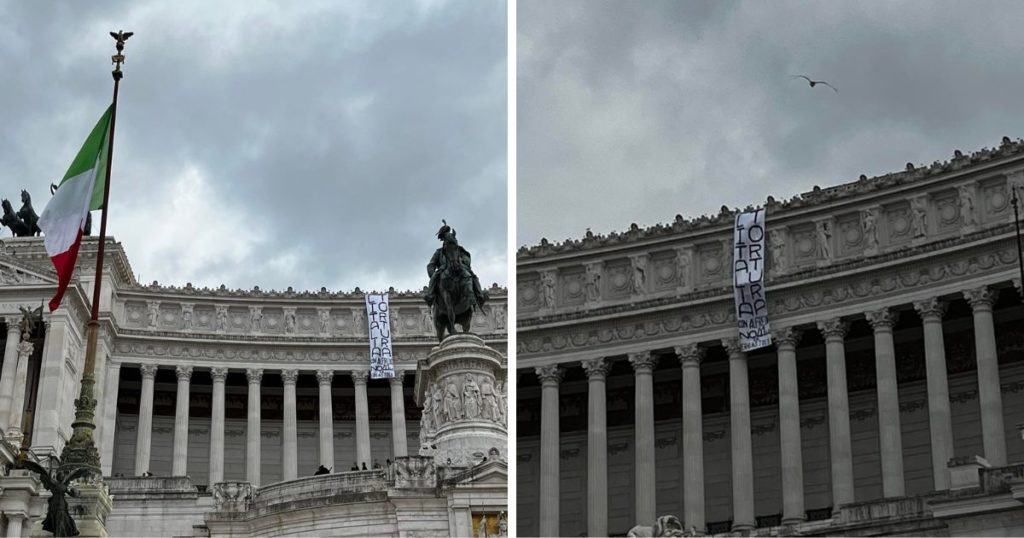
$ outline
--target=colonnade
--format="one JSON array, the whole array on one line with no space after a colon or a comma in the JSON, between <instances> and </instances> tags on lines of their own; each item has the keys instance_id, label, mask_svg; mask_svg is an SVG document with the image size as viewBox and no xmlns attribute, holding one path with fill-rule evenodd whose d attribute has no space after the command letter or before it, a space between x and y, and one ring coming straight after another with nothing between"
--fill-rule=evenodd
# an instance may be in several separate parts
<instances>
[{"instance_id":1,"label":"colonnade","mask_svg":"<svg viewBox=\"0 0 1024 538\"><path fill-rule=\"evenodd\" d=\"M845 350L849 319L833 318L817 322L813 327L781 327L772 332L778 363L778 394L783 525L805 521L804 488L796 348L806 330L819 330L825 342L832 505L834 511L855 500ZM705 532L703 441L700 368L707 345L722 345L728 353L732 464L732 531L747 532L756 527L747 357L733 337L716 342L694 342L674 347L682 372L683 519L686 527ZM883 308L862 313L873 330L883 497L905 496L900 416L893 334L898 312ZM953 455L953 434L942 325L946 304L937 297L912 303L923 324L934 490L950 489L947 463ZM984 455L992 466L1007 465L1000 384L992 310L998 292L986 286L962 292L972 310ZM611 361L605 357L581 362L588 381L587 535L608 535L607 438L605 387ZM656 517L652 374L655 362L650 350L627 354L635 376L635 516L638 523L650 524ZM541 382L540 481L540 536L559 536L559 387L564 371L556 364L534 369Z\"/></svg>"},{"instance_id":2,"label":"colonnade","mask_svg":"<svg viewBox=\"0 0 1024 538\"><path fill-rule=\"evenodd\" d=\"M261 386L264 370L259 368L245 369L248 386L246 462L246 480L257 486L261 483ZM224 480L225 385L229 367L211 367L212 389L209 463L209 484ZM283 481L298 478L297 465L298 453L296 403L296 384L300 370L296 369L281 369L280 374L283 385L283 405L282 466ZM177 392L173 442L172 476L184 476L187 470L190 382L195 366L178 365L173 367L177 378ZM149 471L152 436L154 381L160 366L155 364L143 364L139 367L142 377L134 469L137 476ZM315 370L319 388L319 464L334 469L333 416L331 385L336 371L329 369ZM103 417L104 423L101 456L104 475L110 473L113 455L117 396L121 364L112 361L108 367ZM368 371L347 371L354 383L355 391L357 462L370 466L371 456L367 393ZM395 456L408 456L406 434L402 371L396 371L396 376L390 379L392 430Z\"/></svg>"}]
</instances>

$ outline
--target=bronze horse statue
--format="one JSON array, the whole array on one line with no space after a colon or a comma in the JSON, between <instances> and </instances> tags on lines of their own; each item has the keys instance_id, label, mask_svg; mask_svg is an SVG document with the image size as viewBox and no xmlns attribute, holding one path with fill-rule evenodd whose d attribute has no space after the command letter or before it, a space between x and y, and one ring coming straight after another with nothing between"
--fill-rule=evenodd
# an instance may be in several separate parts
<instances>
[{"instance_id":1,"label":"bronze horse statue","mask_svg":"<svg viewBox=\"0 0 1024 538\"><path fill-rule=\"evenodd\" d=\"M9 228L15 237L27 237L32 235L32 228L21 218L15 212L10 201L4 198L1 203L3 210L3 214L0 218L0 224Z\"/></svg>"},{"instance_id":2,"label":"bronze horse statue","mask_svg":"<svg viewBox=\"0 0 1024 538\"><path fill-rule=\"evenodd\" d=\"M450 335L457 333L454 325L459 324L464 334L470 331L474 309L481 308L488 299L486 291L482 290L478 279L471 269L471 254L458 244L454 230L443 221L443 225L436 235L442 242L442 247L436 250L427 267L430 282L425 300L432 308L433 319L438 341L443 340L446 332Z\"/></svg>"},{"instance_id":3,"label":"bronze horse statue","mask_svg":"<svg viewBox=\"0 0 1024 538\"><path fill-rule=\"evenodd\" d=\"M23 205L16 215L25 223L25 224L29 229L30 235L40 235L42 232L38 225L39 216L36 213L31 202L31 195L25 190L21 190L21 198Z\"/></svg>"}]
</instances>

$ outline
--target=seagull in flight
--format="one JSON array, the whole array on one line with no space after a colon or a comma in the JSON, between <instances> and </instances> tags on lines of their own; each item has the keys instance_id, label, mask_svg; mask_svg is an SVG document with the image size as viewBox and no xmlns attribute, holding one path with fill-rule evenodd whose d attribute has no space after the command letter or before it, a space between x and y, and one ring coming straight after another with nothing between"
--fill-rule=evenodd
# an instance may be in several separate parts
<instances>
[{"instance_id":1,"label":"seagull in flight","mask_svg":"<svg viewBox=\"0 0 1024 538\"><path fill-rule=\"evenodd\" d=\"M832 89L838 94L838 89L837 89L826 81L815 81L804 75L791 75L790 79L801 78L807 80L811 88L814 88L817 84L821 84L828 87Z\"/></svg>"}]
</instances>

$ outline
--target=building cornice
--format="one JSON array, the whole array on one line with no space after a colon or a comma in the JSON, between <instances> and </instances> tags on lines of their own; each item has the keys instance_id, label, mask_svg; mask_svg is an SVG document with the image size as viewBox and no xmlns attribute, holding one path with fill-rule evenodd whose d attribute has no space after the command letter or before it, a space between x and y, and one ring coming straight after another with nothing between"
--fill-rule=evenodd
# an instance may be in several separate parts
<instances>
[{"instance_id":1,"label":"building cornice","mask_svg":"<svg viewBox=\"0 0 1024 538\"><path fill-rule=\"evenodd\" d=\"M957 151L951 160L918 167L909 163L906 170L868 178L864 175L856 181L822 189L817 187L790 200L778 201L770 196L764 204L768 211L768 219L776 221L807 217L815 213L833 212L837 205L860 204L879 198L910 190L925 189L940 183L959 180L969 175L982 175L995 169L1022 164L1024 160L1024 140L1012 141L1005 137L999 148L984 148L966 156ZM611 233L607 235L589 233L581 239L568 239L559 243L549 243L545 238L537 245L520 247L517 254L517 266L524 269L536 264L559 261L581 255L605 255L619 250L650 247L661 243L684 241L694 242L729 231L738 210L723 206L717 214L687 219L678 214L674 222L641 228L634 223L628 231ZM753 210L752 205L743 210Z\"/></svg>"}]
</instances>

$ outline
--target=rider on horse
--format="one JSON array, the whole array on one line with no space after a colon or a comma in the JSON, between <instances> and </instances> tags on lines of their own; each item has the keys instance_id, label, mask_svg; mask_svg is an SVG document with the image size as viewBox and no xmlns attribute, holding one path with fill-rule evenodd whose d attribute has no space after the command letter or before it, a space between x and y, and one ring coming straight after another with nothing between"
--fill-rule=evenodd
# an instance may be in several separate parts
<instances>
[{"instance_id":1,"label":"rider on horse","mask_svg":"<svg viewBox=\"0 0 1024 538\"><path fill-rule=\"evenodd\" d=\"M470 253L458 244L455 231L443 221L444 224L437 233L437 238L443 242L442 247L436 250L427 266L427 270L430 280L425 298L426 303L433 307L436 313L457 315L466 310L472 310L483 305L488 299L486 292L482 290L478 278L472 271ZM445 312L449 308L458 309L452 312Z\"/></svg>"}]
</instances>

